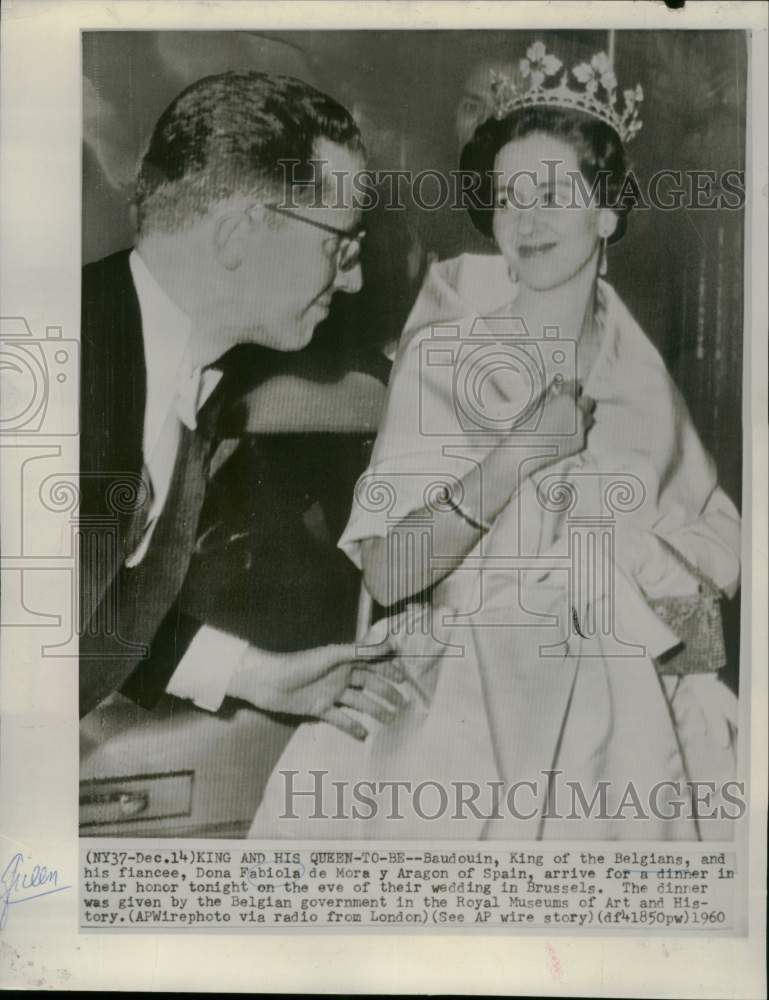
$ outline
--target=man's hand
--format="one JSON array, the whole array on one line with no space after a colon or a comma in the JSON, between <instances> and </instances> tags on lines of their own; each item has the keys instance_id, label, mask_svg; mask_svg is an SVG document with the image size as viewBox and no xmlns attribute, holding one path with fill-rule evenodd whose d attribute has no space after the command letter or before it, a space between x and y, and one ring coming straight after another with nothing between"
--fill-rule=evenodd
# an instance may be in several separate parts
<instances>
[{"instance_id":1,"label":"man's hand","mask_svg":"<svg viewBox=\"0 0 769 1000\"><path fill-rule=\"evenodd\" d=\"M389 651L384 647L378 647L376 660L356 656L356 644L340 644L281 654L249 649L234 675L227 693L265 710L322 719L361 741L367 736L367 729L346 710L352 709L382 722L389 722L404 704L404 698L394 685L404 680L404 670L397 661L385 659Z\"/></svg>"}]
</instances>

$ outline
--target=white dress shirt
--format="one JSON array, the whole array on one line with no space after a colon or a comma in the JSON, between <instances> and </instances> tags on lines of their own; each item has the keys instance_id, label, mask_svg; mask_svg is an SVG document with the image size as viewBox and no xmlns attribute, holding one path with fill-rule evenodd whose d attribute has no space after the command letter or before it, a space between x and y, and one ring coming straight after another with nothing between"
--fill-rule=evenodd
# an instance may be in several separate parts
<instances>
[{"instance_id":1,"label":"white dress shirt","mask_svg":"<svg viewBox=\"0 0 769 1000\"><path fill-rule=\"evenodd\" d=\"M190 354L191 322L156 282L135 249L129 256L129 264L140 305L147 377L147 393L143 433L143 449L145 468L151 490L151 501L146 529L138 546L125 562L129 566L136 566L145 557L156 522L167 498L179 441L182 420L190 429L195 429L197 412L217 385L222 372L191 367ZM181 698L188 698L201 708L216 711L221 705L233 674L248 646L248 642L208 626L201 626L167 685L167 692Z\"/></svg>"}]
</instances>

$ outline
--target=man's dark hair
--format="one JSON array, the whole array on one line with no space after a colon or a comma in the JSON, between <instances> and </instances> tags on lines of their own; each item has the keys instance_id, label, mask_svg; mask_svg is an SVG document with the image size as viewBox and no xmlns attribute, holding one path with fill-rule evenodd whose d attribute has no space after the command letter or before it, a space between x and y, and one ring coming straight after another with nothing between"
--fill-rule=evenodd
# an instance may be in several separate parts
<instances>
[{"instance_id":1,"label":"man's dark hair","mask_svg":"<svg viewBox=\"0 0 769 1000\"><path fill-rule=\"evenodd\" d=\"M311 165L317 160L316 143L322 137L357 151L363 149L359 131L350 113L333 99L296 78L245 70L206 77L186 88L162 114L155 127L139 171L136 199L139 233L155 229L170 232L183 228L215 202L243 193L256 193L281 198L290 182L300 185L293 197L306 196L320 181L320 171Z\"/></svg>"},{"instance_id":2,"label":"man's dark hair","mask_svg":"<svg viewBox=\"0 0 769 1000\"><path fill-rule=\"evenodd\" d=\"M460 165L462 171L476 175L478 182L465 202L473 224L485 236L493 238L494 184L493 172L496 155L507 143L534 133L550 134L574 147L580 172L591 188L597 179L601 181L596 188L598 205L616 210L618 225L609 242L615 242L624 235L629 205L617 198L628 175L623 145L613 128L588 113L576 110L534 106L518 109L502 119L491 118L480 125L462 151Z\"/></svg>"}]
</instances>

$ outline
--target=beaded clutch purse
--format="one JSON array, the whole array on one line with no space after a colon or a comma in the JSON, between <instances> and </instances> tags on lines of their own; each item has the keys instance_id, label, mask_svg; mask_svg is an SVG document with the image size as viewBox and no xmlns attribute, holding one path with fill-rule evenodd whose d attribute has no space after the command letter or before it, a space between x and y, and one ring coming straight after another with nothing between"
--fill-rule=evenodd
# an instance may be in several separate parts
<instances>
[{"instance_id":1,"label":"beaded clutch purse","mask_svg":"<svg viewBox=\"0 0 769 1000\"><path fill-rule=\"evenodd\" d=\"M721 592L713 582L666 540L657 536L659 541L670 553L698 582L698 592L692 595L649 599L650 608L680 637L681 643L654 661L659 674L673 675L716 672L726 665L726 652L720 606Z\"/></svg>"}]
</instances>

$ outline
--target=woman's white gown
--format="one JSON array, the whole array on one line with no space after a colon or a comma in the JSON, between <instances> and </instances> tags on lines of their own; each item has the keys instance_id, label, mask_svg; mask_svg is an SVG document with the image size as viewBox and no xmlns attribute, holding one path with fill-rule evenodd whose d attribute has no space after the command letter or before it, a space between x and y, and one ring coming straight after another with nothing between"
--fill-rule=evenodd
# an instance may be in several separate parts
<instances>
[{"instance_id":1,"label":"woman's white gown","mask_svg":"<svg viewBox=\"0 0 769 1000\"><path fill-rule=\"evenodd\" d=\"M513 498L466 562L433 590L431 637L395 621L409 678L401 687L409 706L388 726L375 725L363 745L321 722L303 724L290 741L268 784L249 835L254 838L440 839L724 839L731 836L730 822L675 814L689 781L722 782L735 777L736 699L712 672L660 678L652 660L676 645L679 639L652 611L646 598L693 593L697 584L654 540L662 535L730 595L739 583L739 514L716 482L715 468L659 355L610 286L600 281L598 298L602 345L583 390L597 402L586 450L522 480ZM461 478L492 440L457 424L455 364L430 363L426 352L446 346L446 328L455 328L466 355L492 331L482 319L512 297L503 258L466 256L434 265L405 330L392 375L386 414L340 545L359 566L361 539L386 535L389 527L423 507L431 485ZM408 793L393 811L393 791L377 797L377 813L359 803L358 818L350 817L355 782L425 782L417 805ZM487 405L509 413L519 391L521 406L532 394L530 364L521 374L485 387ZM540 331L531 331L512 349L540 359L544 380L565 362ZM606 809L585 820L571 783L578 783L588 803L605 781ZM319 811L312 795L287 797L287 791L318 788L310 771L321 772L325 795ZM466 803L472 791L471 782L482 788L475 810ZM517 782L512 811L503 796ZM493 809L495 782L503 797Z\"/></svg>"}]
</instances>

